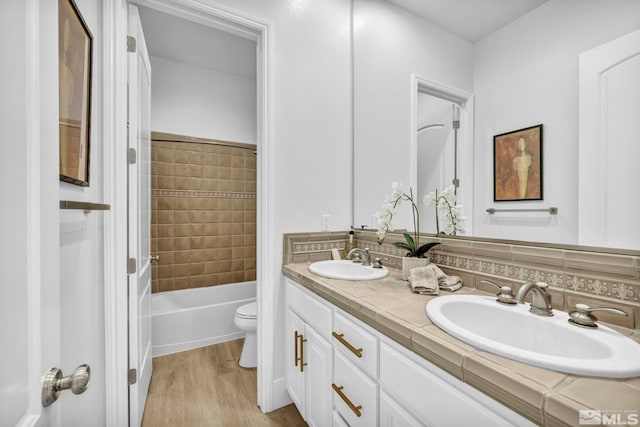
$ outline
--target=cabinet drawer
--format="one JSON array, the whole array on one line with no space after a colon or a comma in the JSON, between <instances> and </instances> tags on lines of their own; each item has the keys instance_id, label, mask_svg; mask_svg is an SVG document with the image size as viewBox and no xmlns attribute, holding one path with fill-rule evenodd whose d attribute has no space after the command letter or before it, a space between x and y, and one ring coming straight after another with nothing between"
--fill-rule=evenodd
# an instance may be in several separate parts
<instances>
[{"instance_id":1,"label":"cabinet drawer","mask_svg":"<svg viewBox=\"0 0 640 427\"><path fill-rule=\"evenodd\" d=\"M380 346L380 388L391 395L418 418L421 423L434 426L451 425L514 426L512 425L533 426L529 421L475 389L433 365L424 363L419 364L398 350L383 342Z\"/></svg>"},{"instance_id":2,"label":"cabinet drawer","mask_svg":"<svg viewBox=\"0 0 640 427\"><path fill-rule=\"evenodd\" d=\"M334 348L341 352L345 357L355 365L373 378L377 380L378 368L378 340L376 336L368 332L363 328L357 325L355 321L336 311L334 314L334 320L332 337Z\"/></svg>"},{"instance_id":3,"label":"cabinet drawer","mask_svg":"<svg viewBox=\"0 0 640 427\"><path fill-rule=\"evenodd\" d=\"M351 363L339 352L334 352L334 382L332 385L334 393L333 398L333 403L334 407L350 427L360 426L367 427L377 425L378 406L377 408L378 396L377 383L372 380L365 374Z\"/></svg>"},{"instance_id":4,"label":"cabinet drawer","mask_svg":"<svg viewBox=\"0 0 640 427\"><path fill-rule=\"evenodd\" d=\"M399 404L392 399L389 395L380 389L379 415L380 419L380 427L422 427L424 426Z\"/></svg>"},{"instance_id":5,"label":"cabinet drawer","mask_svg":"<svg viewBox=\"0 0 640 427\"><path fill-rule=\"evenodd\" d=\"M332 309L327 305L305 291L298 285L288 279L285 279L285 298L287 306L299 316L308 324L312 326L323 338L330 340L331 335Z\"/></svg>"},{"instance_id":6,"label":"cabinet drawer","mask_svg":"<svg viewBox=\"0 0 640 427\"><path fill-rule=\"evenodd\" d=\"M338 412L334 410L332 414L333 414L332 419L332 427L349 427L349 426L342 418Z\"/></svg>"}]
</instances>

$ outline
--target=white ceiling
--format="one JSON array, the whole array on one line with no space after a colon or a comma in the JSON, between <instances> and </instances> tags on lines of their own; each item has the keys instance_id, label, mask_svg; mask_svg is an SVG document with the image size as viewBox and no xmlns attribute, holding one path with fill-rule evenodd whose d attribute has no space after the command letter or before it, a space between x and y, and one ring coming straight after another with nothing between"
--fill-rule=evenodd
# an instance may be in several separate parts
<instances>
[{"instance_id":1,"label":"white ceiling","mask_svg":"<svg viewBox=\"0 0 640 427\"><path fill-rule=\"evenodd\" d=\"M549 0L405 0L389 0L389 1L445 30L450 32L470 42L475 43L509 23L528 13Z\"/></svg>"},{"instance_id":2,"label":"white ceiling","mask_svg":"<svg viewBox=\"0 0 640 427\"><path fill-rule=\"evenodd\" d=\"M180 18L147 7L139 6L138 7L149 55L236 75L252 79L256 79L256 42L218 29Z\"/></svg>"},{"instance_id":3,"label":"white ceiling","mask_svg":"<svg viewBox=\"0 0 640 427\"><path fill-rule=\"evenodd\" d=\"M256 75L256 42L212 27L176 17L147 7L138 6L149 55L254 79ZM388 0L404 9L472 43L476 42L512 21L524 15L549 0Z\"/></svg>"}]
</instances>

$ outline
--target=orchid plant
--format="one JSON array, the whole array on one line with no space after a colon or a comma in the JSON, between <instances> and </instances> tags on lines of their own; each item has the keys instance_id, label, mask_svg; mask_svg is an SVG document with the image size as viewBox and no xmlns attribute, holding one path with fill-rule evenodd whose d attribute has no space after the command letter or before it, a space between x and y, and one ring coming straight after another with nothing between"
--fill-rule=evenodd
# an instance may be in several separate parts
<instances>
[{"instance_id":1,"label":"orchid plant","mask_svg":"<svg viewBox=\"0 0 640 427\"><path fill-rule=\"evenodd\" d=\"M377 221L377 230L378 243L382 244L387 233L393 230L392 223L392 219L396 212L396 208L405 201L411 204L414 229L413 236L407 232L403 233L406 242L394 242L393 245L398 248L407 250L407 256L412 257L423 257L431 248L439 243L432 242L424 245L420 245L419 225L419 211L414 199L413 192L410 186L408 194L406 193L399 182L392 182L392 190L391 199L385 198L383 205L383 213L376 213Z\"/></svg>"},{"instance_id":2,"label":"orchid plant","mask_svg":"<svg viewBox=\"0 0 640 427\"><path fill-rule=\"evenodd\" d=\"M466 218L463 214L462 205L456 205L455 187L451 184L439 194L437 190L431 192L424 196L423 202L426 206L435 205L436 234L454 235L458 232L464 232L464 222ZM443 230L440 229L440 218L439 214L443 216Z\"/></svg>"}]
</instances>

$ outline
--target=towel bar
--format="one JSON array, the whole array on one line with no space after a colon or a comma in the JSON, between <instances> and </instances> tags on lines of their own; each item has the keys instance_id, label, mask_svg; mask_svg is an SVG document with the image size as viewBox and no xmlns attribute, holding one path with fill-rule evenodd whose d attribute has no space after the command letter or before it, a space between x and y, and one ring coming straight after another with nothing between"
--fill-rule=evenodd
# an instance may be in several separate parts
<instances>
[{"instance_id":1,"label":"towel bar","mask_svg":"<svg viewBox=\"0 0 640 427\"><path fill-rule=\"evenodd\" d=\"M490 214L493 214L497 212L547 212L552 215L556 215L558 212L558 208L556 207L549 207L551 208L531 209L501 209L489 208L485 210Z\"/></svg>"}]
</instances>

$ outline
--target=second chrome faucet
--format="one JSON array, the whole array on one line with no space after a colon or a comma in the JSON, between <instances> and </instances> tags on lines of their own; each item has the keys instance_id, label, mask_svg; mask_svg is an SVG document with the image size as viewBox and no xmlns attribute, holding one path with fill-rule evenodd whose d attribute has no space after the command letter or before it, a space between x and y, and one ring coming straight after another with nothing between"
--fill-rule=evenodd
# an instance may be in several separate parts
<instances>
[{"instance_id":1,"label":"second chrome faucet","mask_svg":"<svg viewBox=\"0 0 640 427\"><path fill-rule=\"evenodd\" d=\"M548 284L541 282L532 282L525 282L518 290L514 298L519 303L524 303L525 296L529 293L531 293L532 297L529 311L535 314L543 316L553 316L551 295L547 292Z\"/></svg>"},{"instance_id":2,"label":"second chrome faucet","mask_svg":"<svg viewBox=\"0 0 640 427\"><path fill-rule=\"evenodd\" d=\"M531 293L532 297L530 311L535 314L543 316L553 316L551 295L547 292L548 284L541 282L525 282L519 289L515 296L513 296L511 287L498 285L488 280L481 280L482 283L487 283L500 289L501 291L497 296L497 301L504 304L514 304L518 303L523 304L528 293Z\"/></svg>"}]
</instances>

